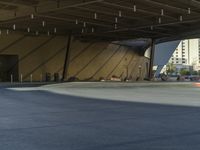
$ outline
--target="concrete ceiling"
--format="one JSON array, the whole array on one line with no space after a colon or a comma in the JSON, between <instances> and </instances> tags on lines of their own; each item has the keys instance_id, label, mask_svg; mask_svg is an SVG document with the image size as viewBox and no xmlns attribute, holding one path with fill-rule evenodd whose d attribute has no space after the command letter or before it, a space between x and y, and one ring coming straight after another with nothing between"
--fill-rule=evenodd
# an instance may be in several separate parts
<instances>
[{"instance_id":1,"label":"concrete ceiling","mask_svg":"<svg viewBox=\"0 0 200 150\"><path fill-rule=\"evenodd\" d=\"M94 38L110 40L122 40L140 38L150 38L159 39L163 41L173 39L198 36L200 32L199 30L200 24L200 0L0 0L0 28L3 29L13 31L13 25L18 30L25 32L27 32L28 27L32 33L48 33L48 31L53 34L56 27L56 34L65 34L71 31L74 36L94 39Z\"/></svg>"}]
</instances>

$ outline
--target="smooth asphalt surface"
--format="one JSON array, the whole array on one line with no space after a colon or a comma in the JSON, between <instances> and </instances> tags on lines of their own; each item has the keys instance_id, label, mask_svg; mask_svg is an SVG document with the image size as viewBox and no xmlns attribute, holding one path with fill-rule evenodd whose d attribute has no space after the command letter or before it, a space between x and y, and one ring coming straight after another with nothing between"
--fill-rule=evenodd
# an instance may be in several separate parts
<instances>
[{"instance_id":1,"label":"smooth asphalt surface","mask_svg":"<svg viewBox=\"0 0 200 150\"><path fill-rule=\"evenodd\" d=\"M176 106L153 104L115 101L92 99L76 97L54 94L42 91L29 91L23 92L7 90L4 85L0 89L0 150L196 150L200 149L200 108L190 107Z\"/></svg>"}]
</instances>

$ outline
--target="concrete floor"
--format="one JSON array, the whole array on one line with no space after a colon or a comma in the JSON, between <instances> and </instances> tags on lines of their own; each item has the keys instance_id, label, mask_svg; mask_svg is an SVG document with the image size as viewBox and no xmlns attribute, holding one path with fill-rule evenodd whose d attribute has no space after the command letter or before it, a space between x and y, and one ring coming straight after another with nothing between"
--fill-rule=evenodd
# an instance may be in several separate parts
<instances>
[{"instance_id":1,"label":"concrete floor","mask_svg":"<svg viewBox=\"0 0 200 150\"><path fill-rule=\"evenodd\" d=\"M124 101L132 102L149 103L160 104L175 105L200 107L200 88L196 87L194 83L188 82L177 83L177 82L158 82L151 83L147 82L141 83L111 83L107 82L95 83L84 83L79 82L75 83L67 83L51 85L47 85L40 88L40 90L49 91L54 93L81 97L107 100ZM25 90L24 88L20 90ZM25 89L28 90L30 89Z\"/></svg>"},{"instance_id":2,"label":"concrete floor","mask_svg":"<svg viewBox=\"0 0 200 150\"><path fill-rule=\"evenodd\" d=\"M11 91L4 86L0 87L0 149L3 150L135 150L193 150L200 149L200 109L198 99L199 89L194 87L190 84L149 84L147 87L145 83L139 85L131 84L117 84L78 83L72 84L53 85L37 88L15 88ZM96 91L97 98L104 90L108 99L89 98L88 93ZM182 106L181 105L172 103L171 97L179 97L189 101ZM115 95L121 91L120 98L129 97L129 100L107 100L112 98L108 93ZM156 105L155 102L148 103L147 101L154 98L159 100ZM75 96L69 96L68 93L72 95L82 89L82 92ZM59 90L63 89L63 95L55 93ZM168 104L162 102L162 99L171 101ZM159 96L154 95L156 90L160 92ZM147 93L138 98L139 93ZM130 99L130 92L133 91L132 99ZM125 96L128 88L129 96ZM54 93L49 92L50 88ZM85 97L80 97L81 93ZM141 98L145 101L140 102ZM116 89L112 88L117 85ZM189 105L190 102L195 104ZM168 95L168 97L160 97ZM150 93L152 97L148 96Z\"/></svg>"}]
</instances>

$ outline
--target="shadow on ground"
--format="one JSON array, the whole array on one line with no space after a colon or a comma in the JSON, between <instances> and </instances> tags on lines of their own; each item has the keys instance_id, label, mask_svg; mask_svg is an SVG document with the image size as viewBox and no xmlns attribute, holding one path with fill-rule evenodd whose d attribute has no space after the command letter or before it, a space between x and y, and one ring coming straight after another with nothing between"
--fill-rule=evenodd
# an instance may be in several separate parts
<instances>
[{"instance_id":1,"label":"shadow on ground","mask_svg":"<svg viewBox=\"0 0 200 150\"><path fill-rule=\"evenodd\" d=\"M102 100L91 98L84 98L65 95L60 95L42 91L31 91L23 92L7 90L1 87L0 92L0 144L1 150L55 150L134 150L132 149L141 150L163 150L189 150L200 149L200 131L199 127L200 123L200 107L195 107L177 106L143 103L130 102L120 101Z\"/></svg>"}]
</instances>

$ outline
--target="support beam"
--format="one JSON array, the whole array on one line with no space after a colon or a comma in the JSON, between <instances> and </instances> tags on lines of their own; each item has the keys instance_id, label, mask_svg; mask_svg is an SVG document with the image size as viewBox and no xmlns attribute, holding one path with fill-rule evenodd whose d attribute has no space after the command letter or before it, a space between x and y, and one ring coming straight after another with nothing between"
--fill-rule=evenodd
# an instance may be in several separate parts
<instances>
[{"instance_id":1,"label":"support beam","mask_svg":"<svg viewBox=\"0 0 200 150\"><path fill-rule=\"evenodd\" d=\"M131 7L118 4L108 2L102 1L101 3L106 5L119 8L127 10L133 11L133 8ZM160 13L159 13L152 11L145 10L141 9L137 9L137 11L138 11L145 14L156 16L160 16ZM171 19L176 20L177 20L177 18L167 15L165 15L163 16Z\"/></svg>"},{"instance_id":2,"label":"support beam","mask_svg":"<svg viewBox=\"0 0 200 150\"><path fill-rule=\"evenodd\" d=\"M7 5L7 6L11 6L24 7L30 7L34 5L20 3L14 2L10 1L12 2L4 1L0 1L0 4Z\"/></svg>"},{"instance_id":3,"label":"support beam","mask_svg":"<svg viewBox=\"0 0 200 150\"><path fill-rule=\"evenodd\" d=\"M141 26L137 26L132 28L123 28L116 30L107 31L106 33L117 32L127 31L132 30L136 30L141 29L150 28L151 26L155 28L156 27L162 27L171 26L179 24L184 24L195 23L200 21L199 16L194 18L193 18L189 20L190 19L181 22L179 21L165 23L159 24L154 24Z\"/></svg>"},{"instance_id":4,"label":"support beam","mask_svg":"<svg viewBox=\"0 0 200 150\"><path fill-rule=\"evenodd\" d=\"M84 11L91 12L89 13L94 12L95 12L99 14L105 15L115 18L113 17L117 16L117 12L113 13L113 12L102 11L104 10L94 8L84 7L75 7L78 9ZM130 16L124 15L123 18L133 20L143 21L152 23L152 20L146 17L142 18L144 17L138 16L132 16L134 15Z\"/></svg>"},{"instance_id":5,"label":"support beam","mask_svg":"<svg viewBox=\"0 0 200 150\"><path fill-rule=\"evenodd\" d=\"M49 19L61 21L73 23L75 24L75 19L70 19L59 17L52 16L48 15L35 15L38 17ZM111 25L103 24L102 22L102 24L94 22L86 22L87 24L92 25L98 26L106 28L113 28L113 26ZM83 23L86 21L80 20L79 19L79 23Z\"/></svg>"},{"instance_id":6,"label":"support beam","mask_svg":"<svg viewBox=\"0 0 200 150\"><path fill-rule=\"evenodd\" d=\"M68 41L66 49L66 53L63 67L62 81L66 81L64 80L67 79L68 72L70 60L70 49L71 43L72 33L71 30L68 36Z\"/></svg>"},{"instance_id":7,"label":"support beam","mask_svg":"<svg viewBox=\"0 0 200 150\"><path fill-rule=\"evenodd\" d=\"M88 5L92 5L93 4L102 2L104 0L93 0L89 1L85 1L75 4L70 5L66 5L62 7L56 8L58 7L54 8L45 10L41 10L41 12L39 9L38 14L43 14L46 13L44 14L51 12L51 13L54 12L63 10L73 8L79 7L83 6L83 7Z\"/></svg>"},{"instance_id":8,"label":"support beam","mask_svg":"<svg viewBox=\"0 0 200 150\"><path fill-rule=\"evenodd\" d=\"M188 10L186 9L184 9L180 7L176 6L172 6L172 5L161 2L156 1L152 0L143 0L146 2L144 3L149 3L152 7L152 5L157 6L161 8L167 9L169 11L174 12L178 13L176 12L183 14L187 14L188 12ZM197 14L199 13L194 12Z\"/></svg>"},{"instance_id":9,"label":"support beam","mask_svg":"<svg viewBox=\"0 0 200 150\"><path fill-rule=\"evenodd\" d=\"M191 5L191 6L199 9L200 7L200 2L196 0L171 0L173 1L185 4L186 5ZM195 13L197 11L195 8ZM194 10L190 10L193 12L194 12Z\"/></svg>"},{"instance_id":10,"label":"support beam","mask_svg":"<svg viewBox=\"0 0 200 150\"><path fill-rule=\"evenodd\" d=\"M154 61L155 47L155 41L156 40L152 39L151 45L151 49L150 60L149 69L149 73L148 77L149 75L149 80L152 80L153 78L153 67Z\"/></svg>"}]
</instances>

